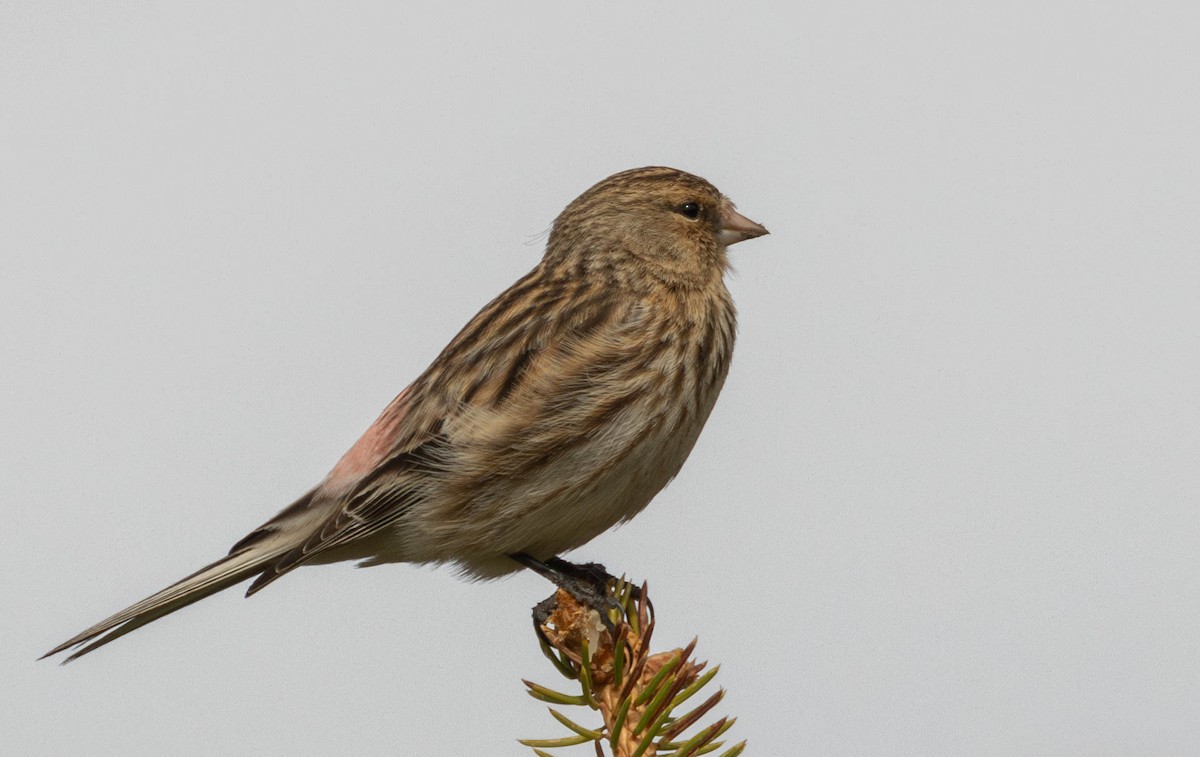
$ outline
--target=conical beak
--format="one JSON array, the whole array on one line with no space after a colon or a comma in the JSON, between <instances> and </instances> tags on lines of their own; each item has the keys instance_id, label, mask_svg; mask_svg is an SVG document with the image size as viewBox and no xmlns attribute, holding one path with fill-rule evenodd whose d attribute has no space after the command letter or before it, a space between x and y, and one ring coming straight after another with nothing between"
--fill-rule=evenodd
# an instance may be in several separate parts
<instances>
[{"instance_id":1,"label":"conical beak","mask_svg":"<svg viewBox=\"0 0 1200 757\"><path fill-rule=\"evenodd\" d=\"M769 233L765 227L739 214L731 206L727 206L722 215L721 229L719 233L719 238L722 244L729 245L742 241L762 236Z\"/></svg>"}]
</instances>

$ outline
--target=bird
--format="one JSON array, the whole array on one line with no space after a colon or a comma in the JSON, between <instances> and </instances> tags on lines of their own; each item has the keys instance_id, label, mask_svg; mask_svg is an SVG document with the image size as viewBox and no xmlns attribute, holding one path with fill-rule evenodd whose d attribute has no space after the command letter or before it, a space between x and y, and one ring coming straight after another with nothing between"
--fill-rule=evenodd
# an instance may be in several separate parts
<instances>
[{"instance_id":1,"label":"bird","mask_svg":"<svg viewBox=\"0 0 1200 757\"><path fill-rule=\"evenodd\" d=\"M678 169L652 166L624 171L605 178L576 197L553 221L541 262L476 314L422 373L390 403L319 484L233 545L224 557L77 634L43 655L43 659L72 649L65 664L180 608L251 578L249 597L299 566L355 560L361 567L398 562L450 564L468 579L492 579L529 567L558 582L597 565L576 566L558 557L638 514L679 471L690 453L727 377L735 341L736 311L724 279L730 266L726 247L769 232L746 217L707 180Z\"/></svg>"}]
</instances>

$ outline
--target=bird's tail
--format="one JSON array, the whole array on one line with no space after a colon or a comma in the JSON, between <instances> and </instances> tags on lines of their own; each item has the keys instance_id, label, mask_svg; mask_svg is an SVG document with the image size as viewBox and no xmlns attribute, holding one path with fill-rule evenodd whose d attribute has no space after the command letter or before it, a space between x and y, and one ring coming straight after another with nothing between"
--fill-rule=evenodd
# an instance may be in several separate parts
<instances>
[{"instance_id":1,"label":"bird's tail","mask_svg":"<svg viewBox=\"0 0 1200 757\"><path fill-rule=\"evenodd\" d=\"M260 549L249 548L236 551L137 603L90 627L46 653L42 659L86 643L83 647L64 659L64 664L92 651L144 625L244 580L264 570L279 554L277 550L264 551Z\"/></svg>"}]
</instances>

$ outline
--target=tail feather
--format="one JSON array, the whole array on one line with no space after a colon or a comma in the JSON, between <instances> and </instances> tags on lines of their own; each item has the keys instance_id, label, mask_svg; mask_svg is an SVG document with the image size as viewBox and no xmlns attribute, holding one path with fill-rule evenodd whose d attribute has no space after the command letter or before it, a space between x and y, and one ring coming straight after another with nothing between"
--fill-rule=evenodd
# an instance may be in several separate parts
<instances>
[{"instance_id":1,"label":"tail feather","mask_svg":"<svg viewBox=\"0 0 1200 757\"><path fill-rule=\"evenodd\" d=\"M278 555L276 551L265 552L248 549L224 557L143 600L90 627L46 653L41 659L51 656L83 644L88 644L64 659L63 665L92 651L148 623L240 582L265 570Z\"/></svg>"}]
</instances>

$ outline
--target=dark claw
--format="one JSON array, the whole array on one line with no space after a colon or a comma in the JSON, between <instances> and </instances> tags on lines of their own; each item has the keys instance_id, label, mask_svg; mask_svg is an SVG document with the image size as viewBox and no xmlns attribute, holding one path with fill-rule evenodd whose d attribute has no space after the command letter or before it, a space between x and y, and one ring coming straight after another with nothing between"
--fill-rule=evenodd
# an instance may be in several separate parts
<instances>
[{"instance_id":1,"label":"dark claw","mask_svg":"<svg viewBox=\"0 0 1200 757\"><path fill-rule=\"evenodd\" d=\"M553 645L546 636L543 627L557 608L557 601L555 596L552 596L534 606L532 613L533 623L535 632L543 644L547 647L553 647Z\"/></svg>"}]
</instances>

